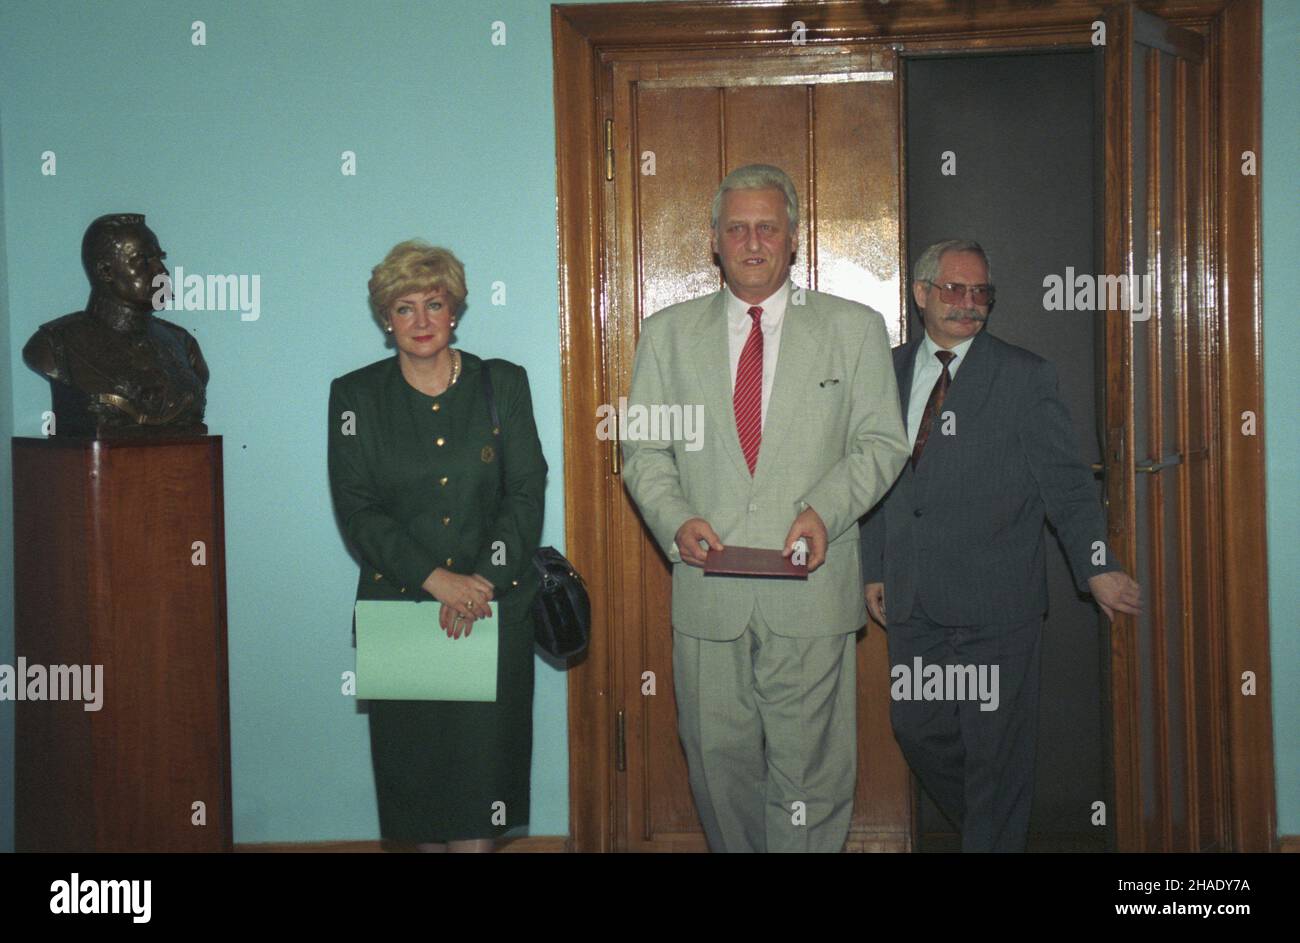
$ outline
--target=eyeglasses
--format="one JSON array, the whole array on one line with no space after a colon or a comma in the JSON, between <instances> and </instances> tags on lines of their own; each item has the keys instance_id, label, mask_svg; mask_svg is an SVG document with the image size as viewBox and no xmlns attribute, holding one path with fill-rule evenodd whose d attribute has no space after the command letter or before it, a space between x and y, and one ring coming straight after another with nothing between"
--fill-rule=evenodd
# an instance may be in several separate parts
<instances>
[{"instance_id":1,"label":"eyeglasses","mask_svg":"<svg viewBox=\"0 0 1300 943\"><path fill-rule=\"evenodd\" d=\"M959 283L948 283L940 284L927 280L928 284L938 289L941 300L948 304L960 304L968 291L973 303L978 306L983 306L993 302L995 295L995 288L991 285L981 285L969 286Z\"/></svg>"}]
</instances>

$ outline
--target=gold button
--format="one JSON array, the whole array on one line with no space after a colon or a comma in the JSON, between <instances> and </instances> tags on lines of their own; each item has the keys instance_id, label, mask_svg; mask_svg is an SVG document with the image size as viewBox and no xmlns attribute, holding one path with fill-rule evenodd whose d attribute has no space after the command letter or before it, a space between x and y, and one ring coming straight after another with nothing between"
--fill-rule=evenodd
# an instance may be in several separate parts
<instances>
[{"instance_id":1,"label":"gold button","mask_svg":"<svg viewBox=\"0 0 1300 943\"><path fill-rule=\"evenodd\" d=\"M444 476L439 479L439 484L442 486L446 486L448 482L448 477Z\"/></svg>"},{"instance_id":2,"label":"gold button","mask_svg":"<svg viewBox=\"0 0 1300 943\"><path fill-rule=\"evenodd\" d=\"M439 437L434 441L436 441L436 445L440 447L444 445L445 441L444 437Z\"/></svg>"},{"instance_id":3,"label":"gold button","mask_svg":"<svg viewBox=\"0 0 1300 943\"><path fill-rule=\"evenodd\" d=\"M450 525L451 518L448 516L444 516L442 519L442 523L446 526Z\"/></svg>"},{"instance_id":4,"label":"gold button","mask_svg":"<svg viewBox=\"0 0 1300 943\"><path fill-rule=\"evenodd\" d=\"M404 594L406 592L406 588L404 587L402 587L399 592Z\"/></svg>"},{"instance_id":5,"label":"gold button","mask_svg":"<svg viewBox=\"0 0 1300 943\"><path fill-rule=\"evenodd\" d=\"M374 579L375 581L379 581L382 579L382 575L380 573L376 572L374 575Z\"/></svg>"},{"instance_id":6,"label":"gold button","mask_svg":"<svg viewBox=\"0 0 1300 943\"><path fill-rule=\"evenodd\" d=\"M512 587L517 587L519 584L518 580L512 580Z\"/></svg>"},{"instance_id":7,"label":"gold button","mask_svg":"<svg viewBox=\"0 0 1300 943\"><path fill-rule=\"evenodd\" d=\"M435 412L440 411L440 403L436 402L430 408Z\"/></svg>"},{"instance_id":8,"label":"gold button","mask_svg":"<svg viewBox=\"0 0 1300 943\"><path fill-rule=\"evenodd\" d=\"M449 567L453 565L453 559L449 557L449 558L446 559L446 566Z\"/></svg>"}]
</instances>

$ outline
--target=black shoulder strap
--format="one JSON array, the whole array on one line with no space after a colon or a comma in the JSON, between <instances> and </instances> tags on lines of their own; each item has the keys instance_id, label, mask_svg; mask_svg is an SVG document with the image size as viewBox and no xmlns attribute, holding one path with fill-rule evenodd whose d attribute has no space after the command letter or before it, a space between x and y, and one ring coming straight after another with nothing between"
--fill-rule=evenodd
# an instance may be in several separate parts
<instances>
[{"instance_id":1,"label":"black shoulder strap","mask_svg":"<svg viewBox=\"0 0 1300 943\"><path fill-rule=\"evenodd\" d=\"M505 472L504 467L505 459L504 438L495 399L493 386L490 375L490 369L486 359L482 364L482 385L492 424L493 435L497 438L500 457L499 464L503 490L504 488Z\"/></svg>"}]
</instances>

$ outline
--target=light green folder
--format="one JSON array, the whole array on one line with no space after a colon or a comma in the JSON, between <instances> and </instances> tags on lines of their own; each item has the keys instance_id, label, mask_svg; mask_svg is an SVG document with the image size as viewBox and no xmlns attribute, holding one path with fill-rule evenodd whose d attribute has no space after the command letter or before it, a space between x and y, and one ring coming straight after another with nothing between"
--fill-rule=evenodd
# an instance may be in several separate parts
<instances>
[{"instance_id":1,"label":"light green folder","mask_svg":"<svg viewBox=\"0 0 1300 943\"><path fill-rule=\"evenodd\" d=\"M432 601L415 603L401 601L363 600L355 603L357 654L357 698L372 700L496 701L497 692L498 616L495 604L489 617L476 618L470 635L451 640L439 624L440 603Z\"/></svg>"}]
</instances>

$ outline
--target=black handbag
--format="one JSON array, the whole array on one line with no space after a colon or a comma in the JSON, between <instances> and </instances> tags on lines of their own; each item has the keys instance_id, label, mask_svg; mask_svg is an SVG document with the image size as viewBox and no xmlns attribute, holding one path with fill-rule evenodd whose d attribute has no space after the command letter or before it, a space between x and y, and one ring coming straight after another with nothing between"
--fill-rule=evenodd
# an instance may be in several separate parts
<instances>
[{"instance_id":1,"label":"black handbag","mask_svg":"<svg viewBox=\"0 0 1300 943\"><path fill-rule=\"evenodd\" d=\"M534 627L535 642L546 652L557 659L567 659L580 654L587 648L590 638L590 602L583 580L571 563L553 547L539 547L531 561L540 578L540 586L530 610ZM499 442L501 482L504 491L506 450L488 366L485 361L482 365L482 382L494 433Z\"/></svg>"}]
</instances>

